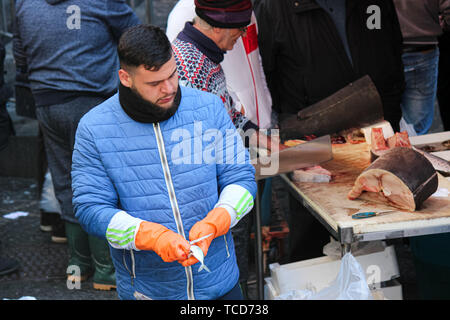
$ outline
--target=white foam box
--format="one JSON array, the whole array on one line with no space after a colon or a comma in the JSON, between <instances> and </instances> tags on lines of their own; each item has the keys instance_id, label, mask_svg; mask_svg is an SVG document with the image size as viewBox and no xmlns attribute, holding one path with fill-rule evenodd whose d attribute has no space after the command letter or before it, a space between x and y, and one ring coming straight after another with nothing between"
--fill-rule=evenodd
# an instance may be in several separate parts
<instances>
[{"instance_id":1,"label":"white foam box","mask_svg":"<svg viewBox=\"0 0 450 320\"><path fill-rule=\"evenodd\" d=\"M423 145L435 143L443 142L447 140L450 140L450 131L446 131L444 132L440 132L417 136L413 136L409 137L410 141L412 145Z\"/></svg>"},{"instance_id":2,"label":"white foam box","mask_svg":"<svg viewBox=\"0 0 450 320\"><path fill-rule=\"evenodd\" d=\"M281 265L277 263L270 264L269 267L271 275L270 280L270 285L267 284L269 292L268 296L276 296L294 290L302 290L311 288L315 288L317 292L329 286L336 278L340 270L341 260L336 257L325 256L323 257ZM385 282L398 278L400 274L394 248L393 246L388 246L382 251L354 257L360 264L366 275L366 280L371 287L379 288L381 282Z\"/></svg>"}]
</instances>

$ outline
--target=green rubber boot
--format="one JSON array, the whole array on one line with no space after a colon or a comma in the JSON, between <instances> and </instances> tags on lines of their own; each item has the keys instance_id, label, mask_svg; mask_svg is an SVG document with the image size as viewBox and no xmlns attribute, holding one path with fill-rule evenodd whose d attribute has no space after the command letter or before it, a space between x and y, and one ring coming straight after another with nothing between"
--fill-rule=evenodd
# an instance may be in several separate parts
<instances>
[{"instance_id":1,"label":"green rubber boot","mask_svg":"<svg viewBox=\"0 0 450 320\"><path fill-rule=\"evenodd\" d=\"M94 270L91 263L91 253L88 238L88 234L83 230L79 224L67 222L65 222L66 235L69 251L69 260L67 272L68 276L68 281L74 282L78 282L87 280Z\"/></svg>"},{"instance_id":2,"label":"green rubber boot","mask_svg":"<svg viewBox=\"0 0 450 320\"><path fill-rule=\"evenodd\" d=\"M116 288L116 282L115 269L110 255L110 251L109 246L106 240L98 238L89 234L89 243L91 251L93 263L95 267L95 271L93 279L93 285L94 289L101 290L110 290Z\"/></svg>"}]
</instances>

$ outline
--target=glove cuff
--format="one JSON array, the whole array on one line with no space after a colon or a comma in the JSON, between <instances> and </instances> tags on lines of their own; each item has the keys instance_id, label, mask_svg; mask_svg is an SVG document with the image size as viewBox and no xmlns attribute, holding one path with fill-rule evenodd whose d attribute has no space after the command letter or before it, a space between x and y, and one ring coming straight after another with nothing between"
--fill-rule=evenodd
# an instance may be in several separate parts
<instances>
[{"instance_id":1,"label":"glove cuff","mask_svg":"<svg viewBox=\"0 0 450 320\"><path fill-rule=\"evenodd\" d=\"M231 222L231 217L227 210L225 209L220 207L216 207L208 213L208 215L204 218L204 222L210 225L215 229L214 238L221 236L227 233L229 230Z\"/></svg>"},{"instance_id":2,"label":"glove cuff","mask_svg":"<svg viewBox=\"0 0 450 320\"><path fill-rule=\"evenodd\" d=\"M158 240L162 234L169 230L161 224L145 221L140 223L140 224L135 240L135 245L138 250L148 250L155 251L156 245Z\"/></svg>"}]
</instances>

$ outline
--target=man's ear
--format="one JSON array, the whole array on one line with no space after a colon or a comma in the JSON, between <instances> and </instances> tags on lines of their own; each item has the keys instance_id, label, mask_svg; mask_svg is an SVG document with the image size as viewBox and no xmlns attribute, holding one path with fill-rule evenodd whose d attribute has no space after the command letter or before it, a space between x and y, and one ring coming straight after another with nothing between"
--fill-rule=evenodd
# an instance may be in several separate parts
<instances>
[{"instance_id":1,"label":"man's ear","mask_svg":"<svg viewBox=\"0 0 450 320\"><path fill-rule=\"evenodd\" d=\"M130 75L127 71L123 69L119 69L118 74L119 75L119 79L122 85L129 88L132 86L132 80Z\"/></svg>"},{"instance_id":2,"label":"man's ear","mask_svg":"<svg viewBox=\"0 0 450 320\"><path fill-rule=\"evenodd\" d=\"M212 33L216 35L216 36L220 36L223 32L223 28L213 27L212 29Z\"/></svg>"},{"instance_id":3,"label":"man's ear","mask_svg":"<svg viewBox=\"0 0 450 320\"><path fill-rule=\"evenodd\" d=\"M220 48L222 43L223 43L225 36L225 29L220 28L216 27L213 27L213 28L209 30L209 34L207 36Z\"/></svg>"}]
</instances>

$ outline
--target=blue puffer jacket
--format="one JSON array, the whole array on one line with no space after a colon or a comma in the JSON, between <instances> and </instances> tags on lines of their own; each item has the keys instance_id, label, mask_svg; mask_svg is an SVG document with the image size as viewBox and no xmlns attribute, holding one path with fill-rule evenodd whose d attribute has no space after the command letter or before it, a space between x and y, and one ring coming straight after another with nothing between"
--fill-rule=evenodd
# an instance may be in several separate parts
<instances>
[{"instance_id":1,"label":"blue puffer jacket","mask_svg":"<svg viewBox=\"0 0 450 320\"><path fill-rule=\"evenodd\" d=\"M189 240L189 231L196 222L204 218L217 202L221 190L230 184L238 185L249 191L254 198L256 191L255 172L248 160L249 156L220 99L214 95L181 86L182 99L177 112L169 119L156 125L136 122L129 118L120 106L117 94L87 113L79 123L73 157L72 175L73 201L77 219L87 232L103 238L113 215L122 210L136 218L159 223L176 232L182 228L185 238ZM138 293L153 299L215 299L230 291L237 282L239 276L231 231L224 236L214 238L204 262L212 273L205 271L198 272L199 263L186 269L177 262L166 263L153 251L129 250L110 248L116 270L119 298L124 299L134 299L134 294ZM175 201L179 208L181 219L177 224L168 190L168 185L160 152L166 155L168 166L176 197ZM213 152L215 161L205 161L207 154ZM234 141L234 147L224 147L225 141ZM163 144L158 144L158 132L162 133ZM236 163L240 160L245 159L245 163Z\"/></svg>"}]
</instances>

